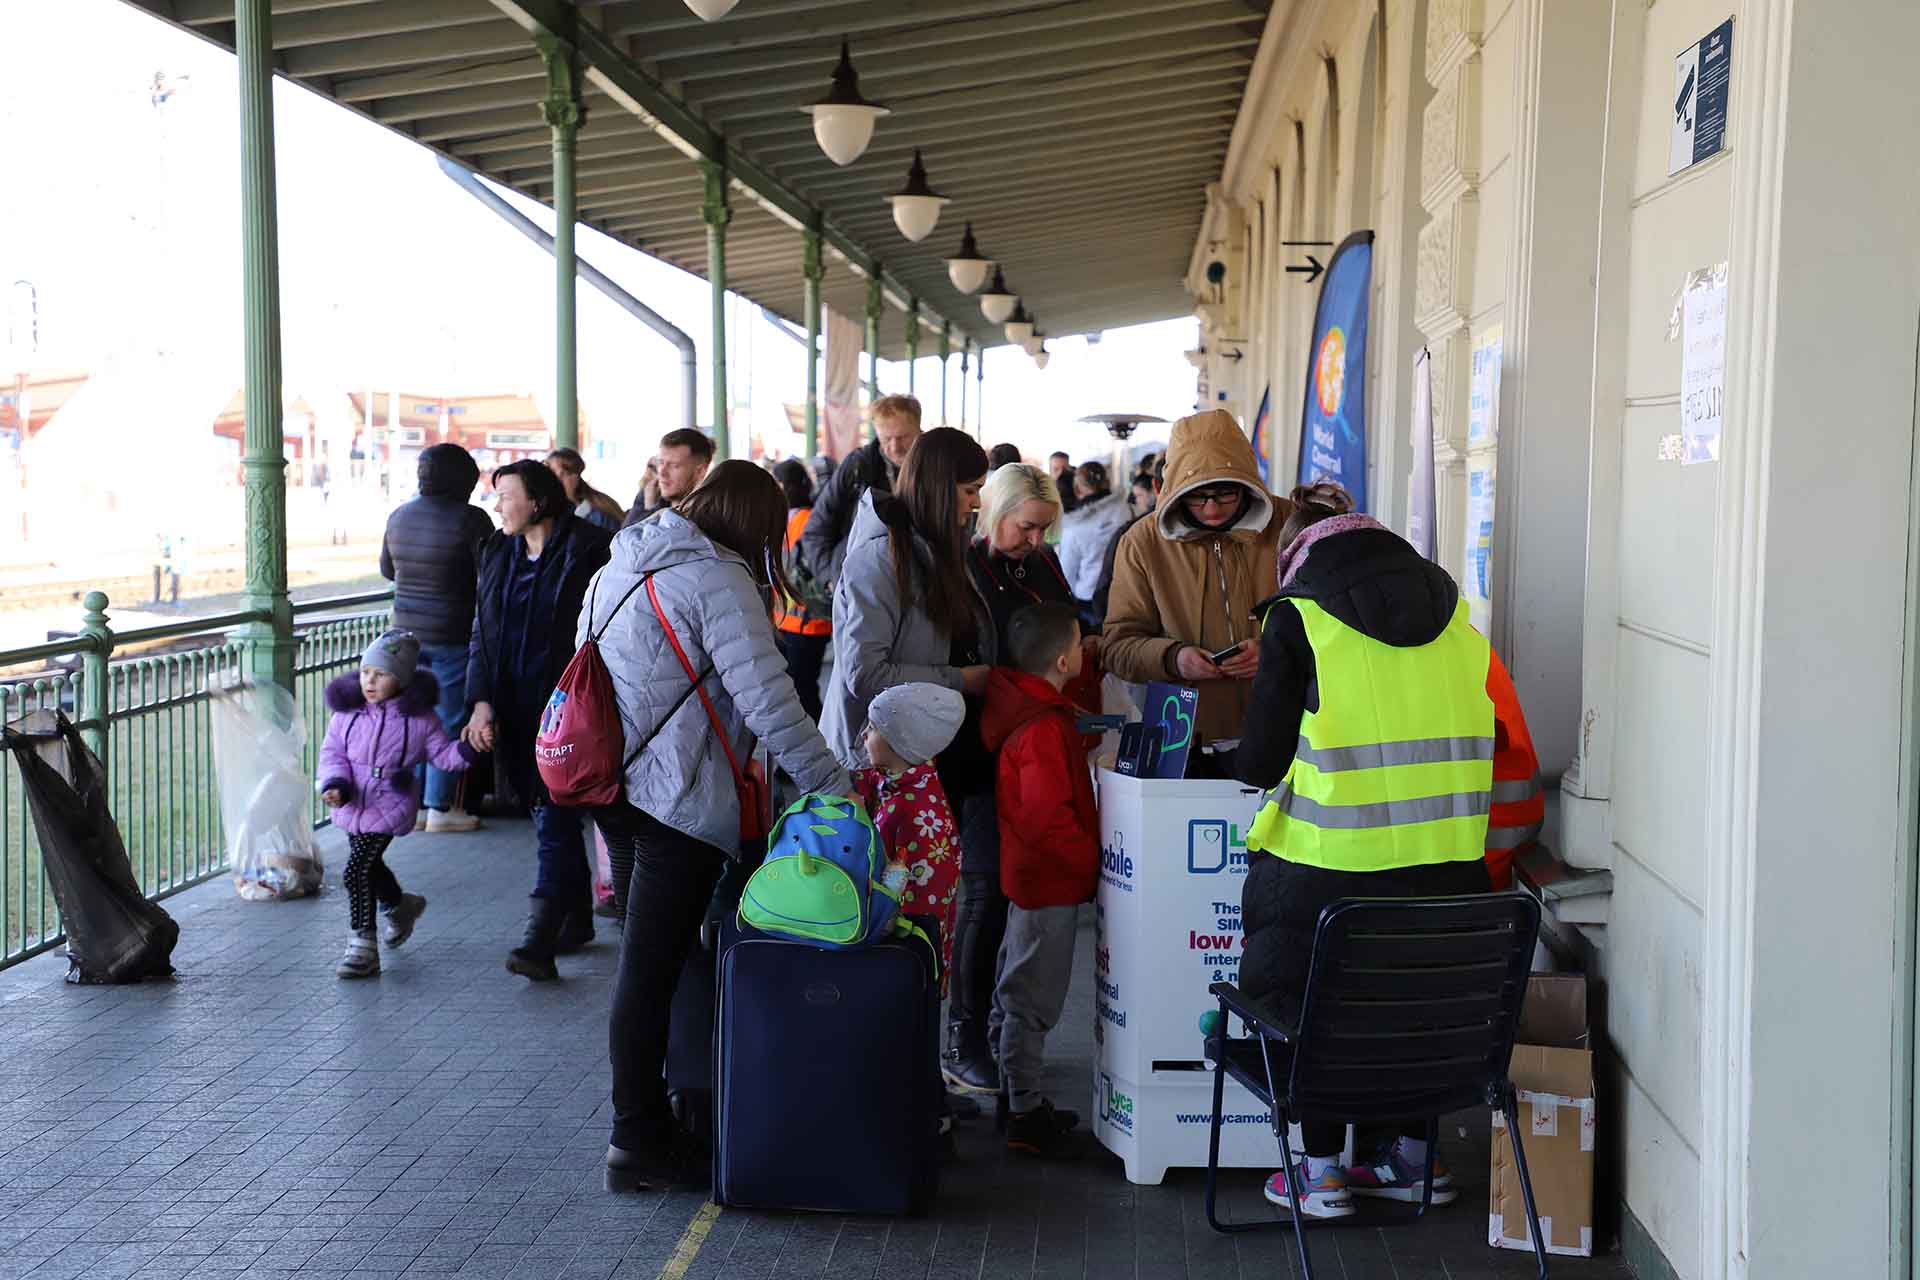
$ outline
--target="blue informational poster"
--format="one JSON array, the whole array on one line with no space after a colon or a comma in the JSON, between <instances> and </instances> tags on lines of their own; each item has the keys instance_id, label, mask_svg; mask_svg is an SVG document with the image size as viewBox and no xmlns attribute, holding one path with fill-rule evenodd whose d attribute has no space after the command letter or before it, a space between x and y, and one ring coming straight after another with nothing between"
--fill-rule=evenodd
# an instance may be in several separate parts
<instances>
[{"instance_id":1,"label":"blue informational poster","mask_svg":"<svg viewBox=\"0 0 1920 1280\"><path fill-rule=\"evenodd\" d=\"M1298 470L1299 484L1331 479L1348 490L1358 511L1367 511L1365 386L1373 231L1355 231L1337 247L1323 278L1310 349Z\"/></svg>"},{"instance_id":2,"label":"blue informational poster","mask_svg":"<svg viewBox=\"0 0 1920 1280\"><path fill-rule=\"evenodd\" d=\"M1149 770L1142 770L1141 776L1165 779L1184 778L1188 757L1194 745L1194 725L1198 694L1195 688L1162 682L1152 682L1147 685L1143 714L1143 724L1161 729L1158 756Z\"/></svg>"}]
</instances>

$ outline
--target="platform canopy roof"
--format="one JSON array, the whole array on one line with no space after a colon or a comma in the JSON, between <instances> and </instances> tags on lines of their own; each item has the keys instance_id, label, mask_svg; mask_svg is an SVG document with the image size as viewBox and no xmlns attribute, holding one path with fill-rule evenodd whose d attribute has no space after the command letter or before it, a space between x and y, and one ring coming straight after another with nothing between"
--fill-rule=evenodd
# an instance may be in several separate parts
<instances>
[{"instance_id":1,"label":"platform canopy roof","mask_svg":"<svg viewBox=\"0 0 1920 1280\"><path fill-rule=\"evenodd\" d=\"M742 0L724 20L704 23L680 0L273 0L275 57L279 73L537 200L552 201L550 138L539 109L547 84L535 34L557 34L579 51L587 116L577 144L580 220L643 251L703 276L708 268L698 157L725 158L733 184L726 271L729 287L791 320L802 316L802 226L819 225L827 237L826 304L848 315L864 314L867 273L879 269L891 308L881 327L884 354L902 354L906 300L917 297L927 329L951 320L954 341L1004 342L973 300L951 287L943 265L970 220L983 253L1004 263L1007 282L1052 337L1172 317L1191 309L1181 281L1205 210L1205 183L1218 177L1271 0ZM863 94L890 107L865 156L839 169L819 151L804 106L826 94L842 38L849 39ZM922 148L932 185L953 200L928 239L912 244L895 229L884 195L903 187L914 147ZM129 0L163 19L232 48L234 0Z\"/></svg>"}]
</instances>

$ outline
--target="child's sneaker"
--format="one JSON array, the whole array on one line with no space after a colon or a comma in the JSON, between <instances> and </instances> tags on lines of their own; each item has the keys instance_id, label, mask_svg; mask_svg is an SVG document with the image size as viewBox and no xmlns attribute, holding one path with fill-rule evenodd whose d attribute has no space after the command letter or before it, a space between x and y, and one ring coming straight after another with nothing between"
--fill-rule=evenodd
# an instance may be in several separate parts
<instances>
[{"instance_id":1,"label":"child's sneaker","mask_svg":"<svg viewBox=\"0 0 1920 1280\"><path fill-rule=\"evenodd\" d=\"M336 975L343 979L357 979L378 976L380 969L378 943L371 930L350 934L346 949L336 967Z\"/></svg>"},{"instance_id":2,"label":"child's sneaker","mask_svg":"<svg viewBox=\"0 0 1920 1280\"><path fill-rule=\"evenodd\" d=\"M1056 1109L1050 1101L1044 1100L1028 1111L1010 1113L1005 1127L1007 1148L1024 1154L1051 1159L1066 1154L1079 1119L1078 1113Z\"/></svg>"},{"instance_id":3,"label":"child's sneaker","mask_svg":"<svg viewBox=\"0 0 1920 1280\"><path fill-rule=\"evenodd\" d=\"M387 946L396 948L402 945L410 938L418 919L426 910L427 900L421 895L406 893L401 896L400 902L391 907L382 909L381 941Z\"/></svg>"},{"instance_id":4,"label":"child's sneaker","mask_svg":"<svg viewBox=\"0 0 1920 1280\"><path fill-rule=\"evenodd\" d=\"M425 819L425 831L429 833L461 833L475 831L482 826L477 817L461 809L451 809L446 811L428 810Z\"/></svg>"},{"instance_id":5,"label":"child's sneaker","mask_svg":"<svg viewBox=\"0 0 1920 1280\"><path fill-rule=\"evenodd\" d=\"M1313 1218L1340 1218L1355 1214L1345 1172L1337 1164L1329 1166L1318 1178L1308 1178L1306 1162L1303 1158L1293 1166L1294 1178L1301 1190L1299 1212ZM1282 1170L1273 1174L1265 1183L1264 1194L1268 1202L1294 1213L1294 1193L1288 1185L1287 1170Z\"/></svg>"},{"instance_id":6,"label":"child's sneaker","mask_svg":"<svg viewBox=\"0 0 1920 1280\"><path fill-rule=\"evenodd\" d=\"M1416 1203L1422 1199L1424 1161L1416 1162L1407 1158L1398 1139L1380 1148L1367 1164L1349 1167L1345 1172L1350 1193L1355 1196ZM1436 1155L1434 1160L1432 1206L1450 1204L1457 1196L1451 1188L1451 1175Z\"/></svg>"}]
</instances>

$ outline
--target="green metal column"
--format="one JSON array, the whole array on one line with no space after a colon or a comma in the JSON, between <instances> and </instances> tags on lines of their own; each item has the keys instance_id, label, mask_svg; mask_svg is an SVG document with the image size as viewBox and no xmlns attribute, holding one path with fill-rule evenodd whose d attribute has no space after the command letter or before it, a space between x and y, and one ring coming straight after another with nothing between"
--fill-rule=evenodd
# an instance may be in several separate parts
<instances>
[{"instance_id":1,"label":"green metal column","mask_svg":"<svg viewBox=\"0 0 1920 1280\"><path fill-rule=\"evenodd\" d=\"M548 92L542 103L542 115L550 129L553 171L554 249L556 296L555 330L556 346L555 447L579 448L577 369L577 266L575 242L577 203L575 188L575 139L585 114L578 90L578 74L573 47L543 32L536 39L547 72Z\"/></svg>"},{"instance_id":2,"label":"green metal column","mask_svg":"<svg viewBox=\"0 0 1920 1280\"><path fill-rule=\"evenodd\" d=\"M111 699L109 665L114 645L114 639L107 610L109 601L104 593L92 591L84 598L82 631L91 644L82 656L82 683L80 693L80 710L83 736L102 764L102 776L113 778L109 759Z\"/></svg>"},{"instance_id":3,"label":"green metal column","mask_svg":"<svg viewBox=\"0 0 1920 1280\"><path fill-rule=\"evenodd\" d=\"M874 274L869 277L866 314L865 348L869 359L869 391L871 400L880 396L878 373L879 353L879 327L883 312L884 301L878 263Z\"/></svg>"},{"instance_id":4,"label":"green metal column","mask_svg":"<svg viewBox=\"0 0 1920 1280\"><path fill-rule=\"evenodd\" d=\"M272 89L273 62L270 0L238 0L235 16L241 134L243 220L244 360L245 587L249 609L268 615L249 627L249 666L252 677L293 690L295 646L287 574L287 533L279 293L276 181Z\"/></svg>"},{"instance_id":5,"label":"green metal column","mask_svg":"<svg viewBox=\"0 0 1920 1280\"><path fill-rule=\"evenodd\" d=\"M972 340L964 338L961 351L959 387L960 391L960 401L959 428L965 430L967 411L967 380Z\"/></svg>"},{"instance_id":6,"label":"green metal column","mask_svg":"<svg viewBox=\"0 0 1920 1280\"><path fill-rule=\"evenodd\" d=\"M940 332L939 353L941 368L941 423L944 427L948 422L948 362L950 351L950 342L951 320L942 323Z\"/></svg>"},{"instance_id":7,"label":"green metal column","mask_svg":"<svg viewBox=\"0 0 1920 1280\"><path fill-rule=\"evenodd\" d=\"M728 180L725 165L711 160L701 160L700 165L705 181L703 217L707 227L708 260L713 328L712 353L713 387L713 435L717 456L723 460L730 458L728 408L728 383L726 357L726 291L725 235L731 215L727 195Z\"/></svg>"},{"instance_id":8,"label":"green metal column","mask_svg":"<svg viewBox=\"0 0 1920 1280\"><path fill-rule=\"evenodd\" d=\"M824 276L821 231L815 226L804 231L804 303L807 351L809 355L805 412L804 449L808 459L818 454L819 389L819 338L821 323L821 286Z\"/></svg>"},{"instance_id":9,"label":"green metal column","mask_svg":"<svg viewBox=\"0 0 1920 1280\"><path fill-rule=\"evenodd\" d=\"M905 342L908 365L908 395L916 395L915 374L915 365L917 361L920 328L917 298L910 297L908 303L905 334Z\"/></svg>"}]
</instances>

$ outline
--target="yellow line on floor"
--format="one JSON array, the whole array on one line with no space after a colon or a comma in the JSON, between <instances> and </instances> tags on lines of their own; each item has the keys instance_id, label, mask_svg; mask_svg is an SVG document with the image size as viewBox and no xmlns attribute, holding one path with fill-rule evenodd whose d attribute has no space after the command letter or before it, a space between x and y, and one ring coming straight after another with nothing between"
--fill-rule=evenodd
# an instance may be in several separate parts
<instances>
[{"instance_id":1,"label":"yellow line on floor","mask_svg":"<svg viewBox=\"0 0 1920 1280\"><path fill-rule=\"evenodd\" d=\"M697 1256L721 1211L718 1205L708 1200L695 1215L677 1243L671 1256L658 1274L657 1280L681 1280Z\"/></svg>"}]
</instances>

